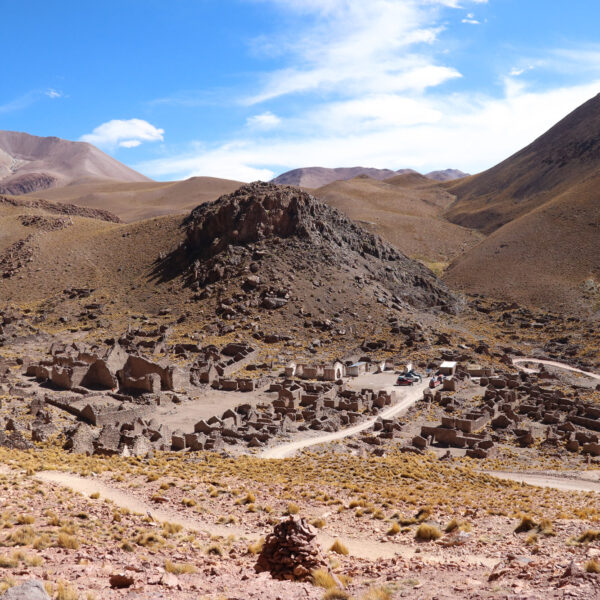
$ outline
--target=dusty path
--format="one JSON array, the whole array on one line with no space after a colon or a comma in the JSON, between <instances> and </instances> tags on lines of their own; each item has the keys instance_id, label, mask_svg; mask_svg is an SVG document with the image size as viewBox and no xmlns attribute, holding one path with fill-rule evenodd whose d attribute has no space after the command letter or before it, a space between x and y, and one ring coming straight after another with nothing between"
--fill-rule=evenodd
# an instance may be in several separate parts
<instances>
[{"instance_id":1,"label":"dusty path","mask_svg":"<svg viewBox=\"0 0 600 600\"><path fill-rule=\"evenodd\" d=\"M540 487L546 487L564 491L600 492L600 482L573 477L562 476L558 474L542 473L512 472L496 471L487 471L488 474L499 478L518 482Z\"/></svg>"},{"instance_id":2,"label":"dusty path","mask_svg":"<svg viewBox=\"0 0 600 600\"><path fill-rule=\"evenodd\" d=\"M337 432L325 434L314 437L303 439L266 449L260 455L262 458L281 459L291 456L297 451L311 446L343 439L361 432L372 427L376 420L380 417L386 419L391 418L406 410L423 396L423 391L428 387L428 383L421 383L405 389L404 397L398 402L382 411L376 416L369 419L357 425L343 429Z\"/></svg>"},{"instance_id":3,"label":"dusty path","mask_svg":"<svg viewBox=\"0 0 600 600\"><path fill-rule=\"evenodd\" d=\"M118 506L139 514L150 514L155 521L179 524L186 529L225 537L231 535L250 541L257 540L262 533L246 531L239 527L204 523L193 518L187 518L174 511L157 507L124 490L109 485L95 478L87 478L69 473L56 471L42 471L34 476L41 481L56 484L86 495L98 492L103 499L108 499ZM497 563L497 559L484 556L464 553L458 556L421 552L418 544L409 545L379 541L375 539L353 538L342 536L342 540L352 556L369 560L375 560L400 556L407 558L417 556L425 562L440 562L461 560L470 564L492 567ZM320 531L316 539L324 551L328 550L336 538Z\"/></svg>"},{"instance_id":4,"label":"dusty path","mask_svg":"<svg viewBox=\"0 0 600 600\"><path fill-rule=\"evenodd\" d=\"M582 370L560 362L543 359L531 358L513 358L513 363L517 366L523 363L528 363L541 364L581 374L600 381L600 375ZM523 367L518 367L527 372L537 372L537 370Z\"/></svg>"}]
</instances>

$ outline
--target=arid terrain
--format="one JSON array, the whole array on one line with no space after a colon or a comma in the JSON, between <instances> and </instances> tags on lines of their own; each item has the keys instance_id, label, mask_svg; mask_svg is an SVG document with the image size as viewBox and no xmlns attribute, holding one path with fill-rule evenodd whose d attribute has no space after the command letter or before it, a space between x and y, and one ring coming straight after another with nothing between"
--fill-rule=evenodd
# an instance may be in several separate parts
<instances>
[{"instance_id":1,"label":"arid terrain","mask_svg":"<svg viewBox=\"0 0 600 600\"><path fill-rule=\"evenodd\" d=\"M45 154L24 134L0 137L7 157L0 198L0 589L9 598L74 600L147 599L375 600L418 599L591 599L600 597L600 352L598 223L596 98L526 149L488 172L451 182L463 173L340 173L300 169L291 185L198 177L179 182L152 182L121 166L85 174L68 141L44 142ZM33 187L15 185L34 174ZM94 158L103 154L81 145Z\"/></svg>"}]
</instances>

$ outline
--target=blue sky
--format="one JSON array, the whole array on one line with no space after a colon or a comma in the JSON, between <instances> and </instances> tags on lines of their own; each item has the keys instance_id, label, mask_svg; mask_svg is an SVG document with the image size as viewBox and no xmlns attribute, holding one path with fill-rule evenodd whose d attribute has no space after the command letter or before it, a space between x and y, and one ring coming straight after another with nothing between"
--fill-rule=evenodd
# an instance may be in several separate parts
<instances>
[{"instance_id":1,"label":"blue sky","mask_svg":"<svg viewBox=\"0 0 600 600\"><path fill-rule=\"evenodd\" d=\"M301 166L368 166L397 169L410 167L422 171L452 167L474 172L488 168L528 143L580 104L600 91L600 42L597 31L600 5L596 0L374 0L109 0L94 3L71 0L13 2L3 0L3 75L0 90L0 128L91 142L121 161L154 178L164 180L206 175L244 180L267 179L283 171Z\"/></svg>"}]
</instances>

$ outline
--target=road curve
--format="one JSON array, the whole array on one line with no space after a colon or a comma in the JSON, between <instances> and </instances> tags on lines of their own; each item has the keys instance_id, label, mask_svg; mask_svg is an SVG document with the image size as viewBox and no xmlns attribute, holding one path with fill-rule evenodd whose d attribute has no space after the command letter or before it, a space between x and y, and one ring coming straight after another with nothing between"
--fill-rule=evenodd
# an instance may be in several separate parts
<instances>
[{"instance_id":1,"label":"road curve","mask_svg":"<svg viewBox=\"0 0 600 600\"><path fill-rule=\"evenodd\" d=\"M582 370L560 362L543 359L533 358L513 358L513 363L517 366L522 363L530 363L541 364L554 367L565 370L578 373L600 381L600 375ZM527 369L523 367L518 367L529 372L535 372L535 369Z\"/></svg>"},{"instance_id":2,"label":"road curve","mask_svg":"<svg viewBox=\"0 0 600 600\"><path fill-rule=\"evenodd\" d=\"M487 471L489 475L499 478L513 481L539 487L545 487L565 491L595 492L600 493L600 482L578 478L561 476L557 474L495 471Z\"/></svg>"},{"instance_id":3,"label":"road curve","mask_svg":"<svg viewBox=\"0 0 600 600\"><path fill-rule=\"evenodd\" d=\"M272 447L265 450L260 455L262 458L281 459L291 456L297 451L312 446L324 443L327 443L355 435L371 427L379 417L386 419L391 418L406 410L423 396L423 391L428 387L428 383L420 383L404 390L406 392L400 401L382 411L376 416L368 419L357 425L342 429L338 431L300 440Z\"/></svg>"}]
</instances>

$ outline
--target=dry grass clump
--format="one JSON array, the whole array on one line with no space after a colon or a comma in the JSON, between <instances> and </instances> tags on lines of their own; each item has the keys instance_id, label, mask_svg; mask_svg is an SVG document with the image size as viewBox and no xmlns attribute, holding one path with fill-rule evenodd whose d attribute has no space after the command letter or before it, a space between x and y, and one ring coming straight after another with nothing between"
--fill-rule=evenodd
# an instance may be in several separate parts
<instances>
[{"instance_id":1,"label":"dry grass clump","mask_svg":"<svg viewBox=\"0 0 600 600\"><path fill-rule=\"evenodd\" d=\"M75 589L74 589L65 582L63 581L59 581L57 586L56 593L56 600L78 600L78 594Z\"/></svg>"},{"instance_id":2,"label":"dry grass clump","mask_svg":"<svg viewBox=\"0 0 600 600\"><path fill-rule=\"evenodd\" d=\"M323 596L321 600L350 600L351 598L348 592L345 591L338 588L331 588L326 591Z\"/></svg>"},{"instance_id":3,"label":"dry grass clump","mask_svg":"<svg viewBox=\"0 0 600 600\"><path fill-rule=\"evenodd\" d=\"M415 539L422 541L433 541L438 539L442 537L442 533L439 528L434 525L429 524L425 523L421 523L417 529L415 533Z\"/></svg>"},{"instance_id":4,"label":"dry grass clump","mask_svg":"<svg viewBox=\"0 0 600 600\"><path fill-rule=\"evenodd\" d=\"M195 573L197 570L195 566L189 563L174 563L168 559L165 563L165 571L177 575L192 573Z\"/></svg>"},{"instance_id":5,"label":"dry grass clump","mask_svg":"<svg viewBox=\"0 0 600 600\"><path fill-rule=\"evenodd\" d=\"M515 529L515 533L527 532L533 529L538 527L538 525L532 517L528 515L523 515L519 524Z\"/></svg>"},{"instance_id":6,"label":"dry grass clump","mask_svg":"<svg viewBox=\"0 0 600 600\"><path fill-rule=\"evenodd\" d=\"M206 552L207 554L212 555L219 556L223 556L224 552L220 545L219 545L215 543L207 547Z\"/></svg>"},{"instance_id":7,"label":"dry grass clump","mask_svg":"<svg viewBox=\"0 0 600 600\"><path fill-rule=\"evenodd\" d=\"M76 537L65 532L59 532L57 539L56 546L62 548L76 550L80 547L80 543Z\"/></svg>"},{"instance_id":8,"label":"dry grass clump","mask_svg":"<svg viewBox=\"0 0 600 600\"><path fill-rule=\"evenodd\" d=\"M360 600L392 600L393 596L391 591L386 587L378 587L369 589L366 593L361 596Z\"/></svg>"},{"instance_id":9,"label":"dry grass clump","mask_svg":"<svg viewBox=\"0 0 600 600\"><path fill-rule=\"evenodd\" d=\"M265 541L264 537L261 537L261 538L254 542L249 544L248 547L248 552L255 555L260 554L263 548Z\"/></svg>"},{"instance_id":10,"label":"dry grass clump","mask_svg":"<svg viewBox=\"0 0 600 600\"><path fill-rule=\"evenodd\" d=\"M326 589L337 588L338 585L335 579L332 575L328 570L324 568L319 568L321 569L316 569L311 572L312 580L314 585Z\"/></svg>"},{"instance_id":11,"label":"dry grass clump","mask_svg":"<svg viewBox=\"0 0 600 600\"><path fill-rule=\"evenodd\" d=\"M16 523L19 525L30 525L34 523L36 518L32 515L20 514L17 518Z\"/></svg>"},{"instance_id":12,"label":"dry grass clump","mask_svg":"<svg viewBox=\"0 0 600 600\"><path fill-rule=\"evenodd\" d=\"M316 518L318 519L314 519L311 523L313 526L319 529L321 529L326 526L326 522L325 520L321 518Z\"/></svg>"},{"instance_id":13,"label":"dry grass clump","mask_svg":"<svg viewBox=\"0 0 600 600\"><path fill-rule=\"evenodd\" d=\"M471 523L460 521L454 517L448 524L445 529L444 528L445 533L450 533L456 530L464 531L467 532L472 530Z\"/></svg>"},{"instance_id":14,"label":"dry grass clump","mask_svg":"<svg viewBox=\"0 0 600 600\"><path fill-rule=\"evenodd\" d=\"M300 508L297 504L293 503L289 503L287 507L286 512L285 514L290 515L294 515L299 513L300 512Z\"/></svg>"},{"instance_id":15,"label":"dry grass clump","mask_svg":"<svg viewBox=\"0 0 600 600\"><path fill-rule=\"evenodd\" d=\"M197 503L196 502L193 498L184 497L182 500L182 504L187 507L192 507L196 506Z\"/></svg>"},{"instance_id":16,"label":"dry grass clump","mask_svg":"<svg viewBox=\"0 0 600 600\"><path fill-rule=\"evenodd\" d=\"M329 551L339 554L344 555L348 555L349 551L347 547L338 539L337 538L329 549Z\"/></svg>"},{"instance_id":17,"label":"dry grass clump","mask_svg":"<svg viewBox=\"0 0 600 600\"><path fill-rule=\"evenodd\" d=\"M391 536L395 535L399 533L400 533L401 529L400 525L396 522L394 522L390 528L386 533L386 535Z\"/></svg>"},{"instance_id":18,"label":"dry grass clump","mask_svg":"<svg viewBox=\"0 0 600 600\"><path fill-rule=\"evenodd\" d=\"M596 530L587 530L580 535L577 539L577 542L582 543L587 543L595 541L600 539L600 531Z\"/></svg>"},{"instance_id":19,"label":"dry grass clump","mask_svg":"<svg viewBox=\"0 0 600 600\"><path fill-rule=\"evenodd\" d=\"M585 571L588 573L592 573L599 574L600 572L600 563L593 559L591 559L585 563Z\"/></svg>"},{"instance_id":20,"label":"dry grass clump","mask_svg":"<svg viewBox=\"0 0 600 600\"><path fill-rule=\"evenodd\" d=\"M26 546L31 545L36 537L35 530L29 525L21 527L9 535L6 540L7 545L20 546Z\"/></svg>"},{"instance_id":21,"label":"dry grass clump","mask_svg":"<svg viewBox=\"0 0 600 600\"><path fill-rule=\"evenodd\" d=\"M135 539L136 544L140 546L146 546L161 545L165 543L164 538L157 533L153 531L141 531Z\"/></svg>"},{"instance_id":22,"label":"dry grass clump","mask_svg":"<svg viewBox=\"0 0 600 600\"><path fill-rule=\"evenodd\" d=\"M180 524L176 523L167 522L163 522L162 527L162 531L163 535L167 536L167 537L181 532L183 528Z\"/></svg>"}]
</instances>

